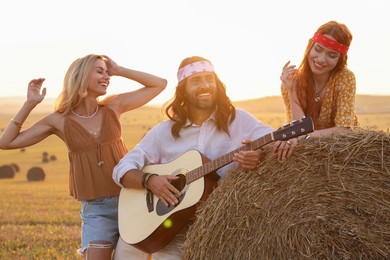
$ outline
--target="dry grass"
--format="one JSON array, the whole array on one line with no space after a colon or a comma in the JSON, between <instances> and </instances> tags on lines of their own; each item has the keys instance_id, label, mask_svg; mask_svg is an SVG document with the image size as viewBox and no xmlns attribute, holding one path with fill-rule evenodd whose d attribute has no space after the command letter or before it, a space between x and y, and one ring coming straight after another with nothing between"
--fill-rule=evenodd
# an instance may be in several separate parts
<instances>
[{"instance_id":1,"label":"dry grass","mask_svg":"<svg viewBox=\"0 0 390 260\"><path fill-rule=\"evenodd\" d=\"M196 219L188 232L184 250L186 259L387 259L390 255L390 133L363 129L353 133L327 138L313 138L306 140L296 148L294 155L284 163L278 161L273 157L269 157L254 171L242 171L237 174L231 174L221 186L216 189L198 211Z\"/></svg>"},{"instance_id":2,"label":"dry grass","mask_svg":"<svg viewBox=\"0 0 390 260\"><path fill-rule=\"evenodd\" d=\"M66 147L58 137L50 137L40 143L26 149L24 153L19 150L0 151L0 165L15 163L21 168L14 179L0 179L0 259L77 259L76 250L80 245L80 232L79 203L69 196L68 185L68 161ZM124 140L129 148L134 147L143 136L155 125L163 120L160 108L145 107L128 113L121 118ZM247 109L263 122L276 128L284 124L283 113L258 110L255 106L250 105ZM376 114L368 117L363 123L376 126L380 129L389 128L389 114ZM38 166L43 168L46 174L45 182L28 182L26 176L28 169L34 166ZM8 123L12 116L11 114L0 114L0 131ZM57 160L49 163L42 163L42 152L57 156ZM26 123L25 127L40 118L43 114L32 114Z\"/></svg>"},{"instance_id":3,"label":"dry grass","mask_svg":"<svg viewBox=\"0 0 390 260\"><path fill-rule=\"evenodd\" d=\"M20 172L16 173L16 177L12 179L0 179L0 188L2 196L0 196L0 259L77 259L76 249L80 246L80 230L79 203L69 196L66 174L58 170L57 166L66 164L59 162L51 163L44 165L37 162L35 165L43 167L48 174L44 182L28 182L26 176L27 169L25 165L20 166ZM24 155L19 155L21 161Z\"/></svg>"}]
</instances>

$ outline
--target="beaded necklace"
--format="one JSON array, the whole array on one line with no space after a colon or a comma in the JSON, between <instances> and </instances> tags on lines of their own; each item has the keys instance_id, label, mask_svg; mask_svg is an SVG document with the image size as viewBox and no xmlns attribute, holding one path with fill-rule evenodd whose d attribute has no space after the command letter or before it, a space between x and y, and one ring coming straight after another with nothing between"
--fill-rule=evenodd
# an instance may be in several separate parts
<instances>
[{"instance_id":1,"label":"beaded necklace","mask_svg":"<svg viewBox=\"0 0 390 260\"><path fill-rule=\"evenodd\" d=\"M74 108L71 108L71 112L76 116L83 119L88 119L94 117L97 113L99 108L98 104L93 114L89 116L80 115L76 113L73 109Z\"/></svg>"}]
</instances>

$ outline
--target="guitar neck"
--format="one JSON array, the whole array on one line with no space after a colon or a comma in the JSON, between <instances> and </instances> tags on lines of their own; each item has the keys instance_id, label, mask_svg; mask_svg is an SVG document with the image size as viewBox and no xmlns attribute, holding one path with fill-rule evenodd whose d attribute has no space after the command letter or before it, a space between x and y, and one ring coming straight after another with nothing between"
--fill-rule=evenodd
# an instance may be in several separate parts
<instances>
[{"instance_id":1,"label":"guitar neck","mask_svg":"<svg viewBox=\"0 0 390 260\"><path fill-rule=\"evenodd\" d=\"M274 140L273 133L271 133L253 141L246 145L240 147L226 154L208 162L203 165L199 167L194 169L186 174L186 183L189 184L201 178L207 174L215 171L232 162L234 154L241 151L256 150L266 145Z\"/></svg>"}]
</instances>

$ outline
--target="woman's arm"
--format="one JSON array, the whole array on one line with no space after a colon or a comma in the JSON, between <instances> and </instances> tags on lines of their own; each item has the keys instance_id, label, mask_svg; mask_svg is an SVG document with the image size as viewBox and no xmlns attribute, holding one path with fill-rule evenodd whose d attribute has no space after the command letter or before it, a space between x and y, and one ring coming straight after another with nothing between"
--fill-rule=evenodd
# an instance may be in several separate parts
<instances>
[{"instance_id":1,"label":"woman's arm","mask_svg":"<svg viewBox=\"0 0 390 260\"><path fill-rule=\"evenodd\" d=\"M39 142L51 134L51 128L45 123L47 119L46 118L42 119L26 130L20 131L24 122L35 106L42 102L46 94L46 88L43 88L41 92L42 83L46 79L40 78L31 80L28 86L27 95L27 99L19 111L14 117L8 124L2 133L0 137L0 149L15 149L29 146Z\"/></svg>"},{"instance_id":2,"label":"woman's arm","mask_svg":"<svg viewBox=\"0 0 390 260\"><path fill-rule=\"evenodd\" d=\"M309 135L313 137L328 136L332 134L339 133L343 133L347 132L351 130L349 127L343 127L337 126L333 127L324 129L316 130Z\"/></svg>"},{"instance_id":3,"label":"woman's arm","mask_svg":"<svg viewBox=\"0 0 390 260\"><path fill-rule=\"evenodd\" d=\"M109 57L105 56L107 59L108 72L110 76L118 76L130 79L135 81L139 83L145 87L136 90L120 94L115 97L115 102L112 102L115 110L120 114L137 108L143 106L155 97L164 90L167 84L167 80L151 74L145 72L129 69L118 65L112 60Z\"/></svg>"},{"instance_id":4,"label":"woman's arm","mask_svg":"<svg viewBox=\"0 0 390 260\"><path fill-rule=\"evenodd\" d=\"M286 109L289 109L288 115L290 116L289 121L301 119L305 115L302 108L298 101L296 85L296 82L294 78L294 74L298 71L297 70L295 65L290 65L290 60L283 66L282 73L280 77L282 83L281 88L281 92L285 102L287 105ZM288 106L289 103L289 108Z\"/></svg>"}]
</instances>

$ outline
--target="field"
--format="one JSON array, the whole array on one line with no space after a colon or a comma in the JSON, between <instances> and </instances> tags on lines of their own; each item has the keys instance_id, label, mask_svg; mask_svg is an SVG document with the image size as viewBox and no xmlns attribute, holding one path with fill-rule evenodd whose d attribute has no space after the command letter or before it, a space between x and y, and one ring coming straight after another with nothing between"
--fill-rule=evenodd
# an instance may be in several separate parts
<instances>
[{"instance_id":1,"label":"field","mask_svg":"<svg viewBox=\"0 0 390 260\"><path fill-rule=\"evenodd\" d=\"M58 137L52 137L34 146L21 150L0 151L0 166L6 164L18 164L19 170L13 179L0 179L0 259L79 259L76 251L80 244L80 229L81 222L79 216L80 204L68 194L68 164L66 147ZM160 108L146 107L128 113L122 117L124 139L129 148L133 148L146 132L163 119ZM359 106L357 108L359 120L363 127L374 127L379 130L386 130L390 128L390 97L374 99L360 96ZM241 102L235 104L249 111L261 121L276 128L284 124L284 115L279 96L264 99ZM43 168L46 174L44 182L28 182L26 178L27 171L35 165ZM10 120L13 114L3 113L0 117L0 131ZM56 156L56 160L42 163L43 152ZM37 113L32 115L24 125L27 126L43 115Z\"/></svg>"}]
</instances>

